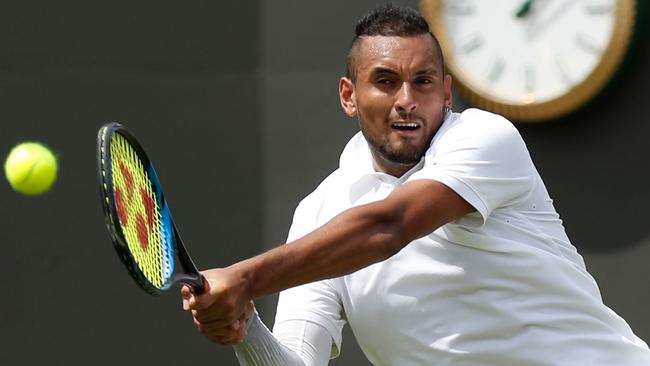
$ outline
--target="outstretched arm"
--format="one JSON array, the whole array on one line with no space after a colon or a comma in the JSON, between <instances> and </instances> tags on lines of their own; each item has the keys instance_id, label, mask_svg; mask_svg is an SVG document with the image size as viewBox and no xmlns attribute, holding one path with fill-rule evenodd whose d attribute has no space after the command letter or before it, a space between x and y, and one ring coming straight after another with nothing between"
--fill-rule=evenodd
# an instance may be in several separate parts
<instances>
[{"instance_id":1,"label":"outstretched arm","mask_svg":"<svg viewBox=\"0 0 650 366\"><path fill-rule=\"evenodd\" d=\"M473 207L451 189L443 184L432 180L417 180L405 184L394 191L385 199L346 210L321 227L299 239L228 267L203 272L208 284L209 291L197 296L192 295L187 288L183 288L183 295L196 320L201 324L216 323L222 325L235 324L245 312L246 306L252 299L299 285L323 279L341 276L389 258L413 240L428 234L443 225L474 211Z\"/></svg>"},{"instance_id":2,"label":"outstretched arm","mask_svg":"<svg viewBox=\"0 0 650 366\"><path fill-rule=\"evenodd\" d=\"M234 265L229 268L240 280L251 298L271 294L288 288L318 280L336 277L351 273L374 263L385 260L398 252L411 241L428 234L444 224L471 212L473 208L452 190L443 184L430 180L419 180L408 183L397 189L385 199L346 210L321 227L300 239Z\"/></svg>"}]
</instances>

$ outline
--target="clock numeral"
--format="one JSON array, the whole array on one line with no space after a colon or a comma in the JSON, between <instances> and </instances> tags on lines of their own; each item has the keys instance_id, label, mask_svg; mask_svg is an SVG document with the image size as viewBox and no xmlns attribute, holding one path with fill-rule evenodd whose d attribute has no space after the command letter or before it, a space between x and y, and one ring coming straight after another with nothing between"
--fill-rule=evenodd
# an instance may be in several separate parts
<instances>
[{"instance_id":1,"label":"clock numeral","mask_svg":"<svg viewBox=\"0 0 650 366\"><path fill-rule=\"evenodd\" d=\"M584 33L580 33L575 36L575 41L578 46L585 51L595 54L600 54L603 50L596 44L594 40Z\"/></svg>"},{"instance_id":2,"label":"clock numeral","mask_svg":"<svg viewBox=\"0 0 650 366\"><path fill-rule=\"evenodd\" d=\"M446 12L451 15L458 16L464 16L471 15L475 12L475 7L473 3L467 2L454 2L446 4Z\"/></svg>"},{"instance_id":3,"label":"clock numeral","mask_svg":"<svg viewBox=\"0 0 650 366\"><path fill-rule=\"evenodd\" d=\"M482 37L476 34L473 34L465 40L460 44L460 52L466 54L470 53L483 45L483 41Z\"/></svg>"},{"instance_id":4,"label":"clock numeral","mask_svg":"<svg viewBox=\"0 0 650 366\"><path fill-rule=\"evenodd\" d=\"M613 5L611 4L604 4L600 3L602 4L587 4L584 6L584 10L586 14L593 15L599 15L608 14L612 12L613 10Z\"/></svg>"},{"instance_id":5,"label":"clock numeral","mask_svg":"<svg viewBox=\"0 0 650 366\"><path fill-rule=\"evenodd\" d=\"M535 90L535 70L531 65L527 65L524 69L524 91L529 94L532 94Z\"/></svg>"},{"instance_id":6,"label":"clock numeral","mask_svg":"<svg viewBox=\"0 0 650 366\"><path fill-rule=\"evenodd\" d=\"M505 60L502 58L498 58L498 59L494 61L492 65L488 74L488 78L491 83L495 83L501 76L505 70L506 64Z\"/></svg>"}]
</instances>

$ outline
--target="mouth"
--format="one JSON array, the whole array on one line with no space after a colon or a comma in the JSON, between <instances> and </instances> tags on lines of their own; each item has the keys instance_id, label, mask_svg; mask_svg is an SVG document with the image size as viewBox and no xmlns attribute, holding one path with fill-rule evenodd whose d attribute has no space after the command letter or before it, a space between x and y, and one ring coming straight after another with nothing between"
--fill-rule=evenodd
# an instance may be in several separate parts
<instances>
[{"instance_id":1,"label":"mouth","mask_svg":"<svg viewBox=\"0 0 650 366\"><path fill-rule=\"evenodd\" d=\"M414 131L420 128L421 127L418 123L414 122L398 121L391 123L391 128L401 131Z\"/></svg>"}]
</instances>

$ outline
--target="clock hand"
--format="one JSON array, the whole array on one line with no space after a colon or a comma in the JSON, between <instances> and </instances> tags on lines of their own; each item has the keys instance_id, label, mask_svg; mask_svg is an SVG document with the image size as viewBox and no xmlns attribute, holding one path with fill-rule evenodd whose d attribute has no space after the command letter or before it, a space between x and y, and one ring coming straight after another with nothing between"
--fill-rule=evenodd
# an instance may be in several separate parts
<instances>
[{"instance_id":1,"label":"clock hand","mask_svg":"<svg viewBox=\"0 0 650 366\"><path fill-rule=\"evenodd\" d=\"M537 0L526 0L515 14L517 18L525 18L530 12L533 5L533 3Z\"/></svg>"},{"instance_id":2,"label":"clock hand","mask_svg":"<svg viewBox=\"0 0 650 366\"><path fill-rule=\"evenodd\" d=\"M554 10L550 16L546 16L544 20L537 20L540 18L536 18L534 22L531 30L529 36L530 41L533 41L541 35L551 24L559 19L562 15L566 13L569 8L577 1L574 0L563 0L559 6L556 6Z\"/></svg>"}]
</instances>

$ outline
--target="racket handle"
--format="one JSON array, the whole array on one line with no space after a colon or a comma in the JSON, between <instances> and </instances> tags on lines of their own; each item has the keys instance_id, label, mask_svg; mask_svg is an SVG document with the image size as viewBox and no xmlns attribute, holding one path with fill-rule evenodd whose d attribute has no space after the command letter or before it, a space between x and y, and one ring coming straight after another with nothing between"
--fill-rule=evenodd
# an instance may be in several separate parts
<instances>
[{"instance_id":1,"label":"racket handle","mask_svg":"<svg viewBox=\"0 0 650 366\"><path fill-rule=\"evenodd\" d=\"M199 295L205 292L206 286L206 280L203 276L199 274L195 275L189 274L180 275L177 281L182 283L188 286L193 294Z\"/></svg>"},{"instance_id":2,"label":"racket handle","mask_svg":"<svg viewBox=\"0 0 650 366\"><path fill-rule=\"evenodd\" d=\"M195 286L191 286L192 292L195 294L201 294L205 292L206 288L206 284L207 280L201 275L199 275L199 278L196 282Z\"/></svg>"}]
</instances>

